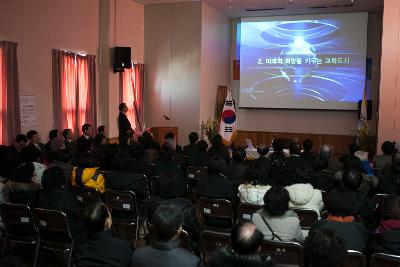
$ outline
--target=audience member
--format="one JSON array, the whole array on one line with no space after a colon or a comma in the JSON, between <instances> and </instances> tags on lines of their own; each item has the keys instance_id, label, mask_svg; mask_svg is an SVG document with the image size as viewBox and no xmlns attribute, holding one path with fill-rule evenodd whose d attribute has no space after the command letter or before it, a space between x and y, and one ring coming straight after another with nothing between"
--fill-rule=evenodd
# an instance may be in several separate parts
<instances>
[{"instance_id":1,"label":"audience member","mask_svg":"<svg viewBox=\"0 0 400 267\"><path fill-rule=\"evenodd\" d=\"M86 207L83 212L83 217L90 236L89 241L79 247L77 255L77 262L78 266L93 266L100 267L104 266L121 267L131 267L131 260L133 251L131 245L126 241L114 237L111 230L112 224L112 219L111 214L106 205L101 202L99 202Z\"/></svg>"},{"instance_id":2,"label":"audience member","mask_svg":"<svg viewBox=\"0 0 400 267\"><path fill-rule=\"evenodd\" d=\"M188 164L189 166L202 167L207 167L209 160L209 155L207 152L208 145L206 141L202 140L200 140L196 145L197 149L192 153L189 156L188 160Z\"/></svg>"},{"instance_id":3,"label":"audience member","mask_svg":"<svg viewBox=\"0 0 400 267\"><path fill-rule=\"evenodd\" d=\"M82 127L82 133L83 133L77 140L77 147L78 153L82 155L83 154L88 152L91 151L93 142L94 140L92 136L91 135L91 127L93 127L89 124L85 123Z\"/></svg>"},{"instance_id":4,"label":"audience member","mask_svg":"<svg viewBox=\"0 0 400 267\"><path fill-rule=\"evenodd\" d=\"M106 136L103 134L96 134L96 135L93 142L93 146L90 154L92 159L97 162L98 166L100 166L104 165L104 161L106 160L106 152L107 148L106 141Z\"/></svg>"},{"instance_id":5,"label":"audience member","mask_svg":"<svg viewBox=\"0 0 400 267\"><path fill-rule=\"evenodd\" d=\"M29 130L26 135L28 140L28 145L24 148L29 150L31 149L37 151L40 157L41 158L45 152L46 150L46 149L43 143L40 142L39 132L38 134L38 132L34 130ZM36 160L39 161L39 160L40 159Z\"/></svg>"},{"instance_id":6,"label":"audience member","mask_svg":"<svg viewBox=\"0 0 400 267\"><path fill-rule=\"evenodd\" d=\"M36 176L36 181L40 183L43 175L44 170L48 167L47 166L39 162L40 154L39 150L36 149L32 147L27 147L23 150L22 154L24 162L28 163L32 163L34 165Z\"/></svg>"},{"instance_id":7,"label":"audience member","mask_svg":"<svg viewBox=\"0 0 400 267\"><path fill-rule=\"evenodd\" d=\"M267 180L267 184L272 185L285 186L293 184L293 178L294 174L287 169L286 166L286 159L287 157L282 153L284 152L273 152L270 157L271 161L271 165L272 167L269 175Z\"/></svg>"},{"instance_id":8,"label":"audience member","mask_svg":"<svg viewBox=\"0 0 400 267\"><path fill-rule=\"evenodd\" d=\"M305 242L305 257L309 267L340 267L344 266L347 254L345 243L342 237L337 233L333 230L328 228L324 229L311 231Z\"/></svg>"},{"instance_id":9,"label":"audience member","mask_svg":"<svg viewBox=\"0 0 400 267\"><path fill-rule=\"evenodd\" d=\"M339 161L333 158L334 152L333 148L330 146L325 144L321 146L320 151L319 158L324 158L328 160L328 166L326 170L327 171L328 171L334 175L339 171L343 169L343 164Z\"/></svg>"},{"instance_id":10,"label":"audience member","mask_svg":"<svg viewBox=\"0 0 400 267\"><path fill-rule=\"evenodd\" d=\"M400 175L400 160L394 158L394 160L392 164L390 164L390 170L385 172L382 177L379 181L379 183L375 189L375 193L378 194L391 194L400 195L400 185L399 181Z\"/></svg>"},{"instance_id":11,"label":"audience member","mask_svg":"<svg viewBox=\"0 0 400 267\"><path fill-rule=\"evenodd\" d=\"M227 148L223 143L223 140L221 135L218 134L214 136L211 142L212 145L211 148L209 148L208 152L210 156L211 157L215 155L220 155L226 162L228 165L230 162L230 154Z\"/></svg>"},{"instance_id":12,"label":"audience member","mask_svg":"<svg viewBox=\"0 0 400 267\"><path fill-rule=\"evenodd\" d=\"M88 187L93 188L99 190L102 194L105 190L105 182L103 174L100 172L99 168L94 161L89 158L89 155L83 155L78 161L78 166L74 167L72 173L71 178L71 182L72 186L81 187Z\"/></svg>"},{"instance_id":13,"label":"audience member","mask_svg":"<svg viewBox=\"0 0 400 267\"><path fill-rule=\"evenodd\" d=\"M220 248L214 252L207 264L208 267L227 267L225 266L234 267L271 267L275 266L269 254L260 254L260 250L263 239L263 235L261 231L257 229L253 223L245 222L235 225L231 232L231 237L232 249Z\"/></svg>"},{"instance_id":14,"label":"audience member","mask_svg":"<svg viewBox=\"0 0 400 267\"><path fill-rule=\"evenodd\" d=\"M253 216L252 220L260 231L264 234L264 239L270 240L293 241L297 241L301 242L303 240L303 236L300 225L300 221L295 212L289 209L289 205L290 197L288 192L284 187L273 187L266 192L264 198L264 207L258 211Z\"/></svg>"},{"instance_id":15,"label":"audience member","mask_svg":"<svg viewBox=\"0 0 400 267\"><path fill-rule=\"evenodd\" d=\"M336 192L330 192L324 200L325 202L325 206L329 213L327 219L321 219L313 223L309 232L311 232L327 228L335 230L343 239L347 250L355 250L363 252L367 246L368 234L366 229L362 223L356 221L355 214L356 207L352 194L348 192L344 192L340 194Z\"/></svg>"},{"instance_id":16,"label":"audience member","mask_svg":"<svg viewBox=\"0 0 400 267\"><path fill-rule=\"evenodd\" d=\"M286 160L285 168L295 176L296 172L295 174L296 169L302 168L304 166L310 167L311 169L311 164L307 161L299 156L301 152L300 144L292 142L289 146L289 151L290 155Z\"/></svg>"},{"instance_id":17,"label":"audience member","mask_svg":"<svg viewBox=\"0 0 400 267\"><path fill-rule=\"evenodd\" d=\"M384 142L383 142L381 146L381 150L383 153L383 155L376 155L373 160L375 168L379 169L383 169L385 166L386 165L391 163L392 161L392 157L395 152L395 147L393 143L394 142L386 141Z\"/></svg>"},{"instance_id":18,"label":"audience member","mask_svg":"<svg viewBox=\"0 0 400 267\"><path fill-rule=\"evenodd\" d=\"M9 156L10 160L11 168L14 169L22 163L23 163L23 153L22 155L23 150L25 147L27 142L27 138L25 135L21 134L20 134L16 136L16 137L13 145L9 146Z\"/></svg>"},{"instance_id":19,"label":"audience member","mask_svg":"<svg viewBox=\"0 0 400 267\"><path fill-rule=\"evenodd\" d=\"M131 162L130 171L136 174L143 174L147 176L145 177L150 177L151 175L151 171L148 164L144 159L144 146L138 143L134 145L130 144L132 145L129 147L129 151L130 155L133 160L133 162Z\"/></svg>"},{"instance_id":20,"label":"audience member","mask_svg":"<svg viewBox=\"0 0 400 267\"><path fill-rule=\"evenodd\" d=\"M184 215L181 210L178 209L174 206L168 206L162 205L154 211L151 219L152 227L155 233L155 241L151 244L137 249L132 256L132 267L157 267L161 266L166 267L173 267L177 266L182 267L194 267L201 266L200 259L196 256L184 249L179 247L179 236L182 230L182 226L184 222Z\"/></svg>"},{"instance_id":21,"label":"audience member","mask_svg":"<svg viewBox=\"0 0 400 267\"><path fill-rule=\"evenodd\" d=\"M175 136L173 132L167 132L164 137L164 144L173 150L178 153L182 153L182 149L181 146L176 144Z\"/></svg>"},{"instance_id":22,"label":"audience member","mask_svg":"<svg viewBox=\"0 0 400 267\"><path fill-rule=\"evenodd\" d=\"M369 247L370 253L384 253L389 254L400 255L400 197L396 196L390 196L384 200L383 204L381 208L382 212L378 227L373 231L370 237Z\"/></svg>"},{"instance_id":23,"label":"audience member","mask_svg":"<svg viewBox=\"0 0 400 267\"><path fill-rule=\"evenodd\" d=\"M198 139L199 137L197 133L195 132L191 132L189 135L189 144L183 147L183 153L185 156L189 156L194 153L198 151L197 144Z\"/></svg>"},{"instance_id":24,"label":"audience member","mask_svg":"<svg viewBox=\"0 0 400 267\"><path fill-rule=\"evenodd\" d=\"M82 214L82 206L72 194L65 186L65 181L66 179L62 170L56 166L46 169L43 175L42 184L43 190L39 194L38 203L37 207L46 209L57 210L65 212L67 217L72 236L79 243L86 241L87 237L87 230L82 221L81 222Z\"/></svg>"},{"instance_id":25,"label":"audience member","mask_svg":"<svg viewBox=\"0 0 400 267\"><path fill-rule=\"evenodd\" d=\"M271 186L265 184L266 179L264 171L261 166L255 165L250 165L250 166L245 175L245 180L244 178L245 183L240 185L238 188L239 197L241 202L259 205L265 204L264 203L263 199L265 194L271 187Z\"/></svg>"},{"instance_id":26,"label":"audience member","mask_svg":"<svg viewBox=\"0 0 400 267\"><path fill-rule=\"evenodd\" d=\"M229 181L236 185L238 185L244 182L244 176L249 166L245 164L244 161L246 157L246 151L243 149L235 149L232 154L232 160L231 165L226 168L223 172L223 174L227 177Z\"/></svg>"},{"instance_id":27,"label":"audience member","mask_svg":"<svg viewBox=\"0 0 400 267\"><path fill-rule=\"evenodd\" d=\"M63 143L59 138L59 133L57 129L54 129L49 132L49 140L45 145L46 150L49 151L56 151L62 148L63 147Z\"/></svg>"},{"instance_id":28,"label":"audience member","mask_svg":"<svg viewBox=\"0 0 400 267\"><path fill-rule=\"evenodd\" d=\"M315 155L312 151L311 153L312 147L313 149L313 144L312 140L308 139L305 139L303 142L303 147L304 151L300 153L300 157L305 160L311 163L314 161Z\"/></svg>"},{"instance_id":29,"label":"audience member","mask_svg":"<svg viewBox=\"0 0 400 267\"><path fill-rule=\"evenodd\" d=\"M155 166L154 173L154 174L158 175L163 171L167 170L171 170L175 172L182 180L186 178L185 177L184 174L182 170L174 160L174 156L175 156L173 149L169 146L167 145L163 145L159 153L160 159L159 163Z\"/></svg>"},{"instance_id":30,"label":"audience member","mask_svg":"<svg viewBox=\"0 0 400 267\"><path fill-rule=\"evenodd\" d=\"M100 125L97 129L97 134L101 134L106 135L106 126L104 125Z\"/></svg>"},{"instance_id":31,"label":"audience member","mask_svg":"<svg viewBox=\"0 0 400 267\"><path fill-rule=\"evenodd\" d=\"M9 178L9 177L11 173L14 169L10 159L9 149L8 147L4 145L0 145L0 177L5 178Z\"/></svg>"},{"instance_id":32,"label":"audience member","mask_svg":"<svg viewBox=\"0 0 400 267\"><path fill-rule=\"evenodd\" d=\"M36 174L32 163L26 163L19 166L11 175L11 181L5 184L3 190L5 194L5 198L7 198L7 193L10 202L16 204L24 204L29 206L32 208L36 207L38 193L41 188L41 184L36 182Z\"/></svg>"},{"instance_id":33,"label":"audience member","mask_svg":"<svg viewBox=\"0 0 400 267\"><path fill-rule=\"evenodd\" d=\"M316 189L318 189L327 192L331 191L333 188L337 187L340 183L340 181L336 180L333 175L331 171L329 171L329 162L327 158L323 156L320 155L319 157L315 159L312 165L314 172L311 176L310 182L312 186Z\"/></svg>"},{"instance_id":34,"label":"audience member","mask_svg":"<svg viewBox=\"0 0 400 267\"><path fill-rule=\"evenodd\" d=\"M64 140L64 146L66 150L67 151L73 156L75 156L77 152L77 143L74 139L74 135L71 129L64 129L62 132L62 133Z\"/></svg>"},{"instance_id":35,"label":"audience member","mask_svg":"<svg viewBox=\"0 0 400 267\"><path fill-rule=\"evenodd\" d=\"M154 141L153 137L151 133L147 131L143 131L142 136L137 140L143 145L144 149L144 159L148 162L156 162L158 159L158 153L160 150L160 144Z\"/></svg>"}]
</instances>

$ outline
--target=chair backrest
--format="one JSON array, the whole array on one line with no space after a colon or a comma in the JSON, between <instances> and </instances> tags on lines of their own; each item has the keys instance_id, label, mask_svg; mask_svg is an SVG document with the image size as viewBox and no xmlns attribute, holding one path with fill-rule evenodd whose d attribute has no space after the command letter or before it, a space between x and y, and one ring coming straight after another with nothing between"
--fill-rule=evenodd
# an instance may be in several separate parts
<instances>
[{"instance_id":1,"label":"chair backrest","mask_svg":"<svg viewBox=\"0 0 400 267\"><path fill-rule=\"evenodd\" d=\"M86 187L78 188L80 187L73 187L73 192L77 200L85 205L88 204L100 201L101 199L101 194L97 189Z\"/></svg>"},{"instance_id":2,"label":"chair backrest","mask_svg":"<svg viewBox=\"0 0 400 267\"><path fill-rule=\"evenodd\" d=\"M303 247L299 243L293 242L280 241L268 240L264 240L261 246L261 252L270 254L274 262L279 266L297 266L301 267L305 266L304 264Z\"/></svg>"},{"instance_id":3,"label":"chair backrest","mask_svg":"<svg viewBox=\"0 0 400 267\"><path fill-rule=\"evenodd\" d=\"M305 230L310 229L311 225L316 221L318 220L318 216L317 212L311 209L298 209L294 208L293 211L296 212L299 219L301 228Z\"/></svg>"},{"instance_id":4,"label":"chair backrest","mask_svg":"<svg viewBox=\"0 0 400 267\"><path fill-rule=\"evenodd\" d=\"M114 221L136 222L138 215L138 210L136 198L135 193L128 191L121 191L109 190L104 193L104 199L106 204L111 210L112 216Z\"/></svg>"},{"instance_id":5,"label":"chair backrest","mask_svg":"<svg viewBox=\"0 0 400 267\"><path fill-rule=\"evenodd\" d=\"M200 237L200 249L202 257L205 262L207 262L213 252L219 247L223 247L230 248L231 246L231 238L230 234L226 233L217 232L213 232L205 230L205 231L201 232Z\"/></svg>"},{"instance_id":6,"label":"chair backrest","mask_svg":"<svg viewBox=\"0 0 400 267\"><path fill-rule=\"evenodd\" d=\"M72 243L72 238L66 215L64 212L55 210L49 210L36 208L33 212L34 218L40 234L42 244L44 243L48 245L52 246L52 244L63 244L68 245Z\"/></svg>"},{"instance_id":7,"label":"chair backrest","mask_svg":"<svg viewBox=\"0 0 400 267\"><path fill-rule=\"evenodd\" d=\"M206 229L215 230L222 230L214 225L210 225L210 220L217 220L226 222L231 228L234 224L234 215L231 203L225 199L212 199L200 197L199 201L200 215L201 223ZM224 224L224 229L227 226ZM228 228L224 230L229 230Z\"/></svg>"},{"instance_id":8,"label":"chair backrest","mask_svg":"<svg viewBox=\"0 0 400 267\"><path fill-rule=\"evenodd\" d=\"M400 256L393 255L382 253L376 253L371 256L370 265L370 267L399 267L400 265Z\"/></svg>"},{"instance_id":9,"label":"chair backrest","mask_svg":"<svg viewBox=\"0 0 400 267\"><path fill-rule=\"evenodd\" d=\"M241 203L238 205L237 212L237 221L240 222L244 221L248 221L252 220L252 217L254 213L255 213L263 207L262 205L258 205L246 203Z\"/></svg>"},{"instance_id":10,"label":"chair backrest","mask_svg":"<svg viewBox=\"0 0 400 267\"><path fill-rule=\"evenodd\" d=\"M391 195L387 194L376 194L373 196L373 200L375 205L375 210L377 210L383 207L383 204L386 198L387 198Z\"/></svg>"},{"instance_id":11,"label":"chair backrest","mask_svg":"<svg viewBox=\"0 0 400 267\"><path fill-rule=\"evenodd\" d=\"M10 239L19 241L32 243L36 240L38 235L38 231L34 222L32 212L29 206L21 204L1 203L0 206L0 211L1 217L5 230L6 235Z\"/></svg>"},{"instance_id":12,"label":"chair backrest","mask_svg":"<svg viewBox=\"0 0 400 267\"><path fill-rule=\"evenodd\" d=\"M188 166L186 169L186 173L187 183L189 188L197 188L197 184L200 179L202 179L207 178L208 174L207 168L206 167L202 167Z\"/></svg>"},{"instance_id":13,"label":"chair backrest","mask_svg":"<svg viewBox=\"0 0 400 267\"><path fill-rule=\"evenodd\" d=\"M366 265L366 258L364 254L358 251L352 250L348 250L348 252L346 257L345 264L344 263L343 267L365 267Z\"/></svg>"}]
</instances>

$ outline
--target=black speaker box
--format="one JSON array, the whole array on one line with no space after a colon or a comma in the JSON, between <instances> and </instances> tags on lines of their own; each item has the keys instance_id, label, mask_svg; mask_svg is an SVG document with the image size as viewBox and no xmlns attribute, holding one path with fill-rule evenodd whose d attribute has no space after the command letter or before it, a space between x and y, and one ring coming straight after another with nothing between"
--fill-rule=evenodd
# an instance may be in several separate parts
<instances>
[{"instance_id":1,"label":"black speaker box","mask_svg":"<svg viewBox=\"0 0 400 267\"><path fill-rule=\"evenodd\" d=\"M130 68L131 66L131 48L129 47L115 47L114 50L114 72L124 72L125 67L126 68Z\"/></svg>"},{"instance_id":2,"label":"black speaker box","mask_svg":"<svg viewBox=\"0 0 400 267\"><path fill-rule=\"evenodd\" d=\"M372 116L372 100L367 100L367 120L371 120ZM358 119L360 116L361 110L361 106L362 100L359 100L358 105Z\"/></svg>"}]
</instances>

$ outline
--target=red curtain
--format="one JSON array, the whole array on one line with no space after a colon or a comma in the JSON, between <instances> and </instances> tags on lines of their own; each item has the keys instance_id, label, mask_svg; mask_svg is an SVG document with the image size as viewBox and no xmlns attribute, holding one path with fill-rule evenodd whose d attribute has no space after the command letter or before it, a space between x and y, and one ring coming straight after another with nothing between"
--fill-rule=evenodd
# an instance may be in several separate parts
<instances>
[{"instance_id":1,"label":"red curtain","mask_svg":"<svg viewBox=\"0 0 400 267\"><path fill-rule=\"evenodd\" d=\"M82 125L88 123L92 125L95 130L96 126L96 109L95 92L96 88L95 77L95 56L83 56L76 53L57 50L53 50L53 82L54 118L55 128L62 130L68 128L73 130L77 136L80 134Z\"/></svg>"},{"instance_id":2,"label":"red curtain","mask_svg":"<svg viewBox=\"0 0 400 267\"><path fill-rule=\"evenodd\" d=\"M18 67L17 62L17 44L12 42L0 41L0 144L11 144L17 133L20 133L21 125L19 103Z\"/></svg>"},{"instance_id":3,"label":"red curtain","mask_svg":"<svg viewBox=\"0 0 400 267\"><path fill-rule=\"evenodd\" d=\"M132 68L126 69L121 75L121 91L120 98L121 102L125 102L128 107L127 117L131 123L132 127L136 132L141 133L144 129L144 109L143 105L144 91L144 64L133 64Z\"/></svg>"}]
</instances>

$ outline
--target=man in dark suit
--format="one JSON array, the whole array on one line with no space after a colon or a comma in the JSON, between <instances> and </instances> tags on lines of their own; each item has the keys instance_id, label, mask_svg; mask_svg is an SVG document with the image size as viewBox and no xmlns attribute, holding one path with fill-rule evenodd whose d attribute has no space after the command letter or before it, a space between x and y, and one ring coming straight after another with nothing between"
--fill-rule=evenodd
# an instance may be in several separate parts
<instances>
[{"instance_id":1,"label":"man in dark suit","mask_svg":"<svg viewBox=\"0 0 400 267\"><path fill-rule=\"evenodd\" d=\"M272 167L271 160L268 156L269 151L269 147L264 144L262 144L257 147L257 152L258 152L260 156L259 158L249 162L249 164L253 165L257 169L261 170L265 176L266 177L268 176L270 171Z\"/></svg>"},{"instance_id":2,"label":"man in dark suit","mask_svg":"<svg viewBox=\"0 0 400 267\"><path fill-rule=\"evenodd\" d=\"M301 169L305 166L309 167L310 170L311 168L311 164L307 161L299 156L301 152L300 145L297 143L295 143L294 142L289 145L289 149L290 157L286 159L286 169L290 172L296 175L296 169Z\"/></svg>"},{"instance_id":3,"label":"man in dark suit","mask_svg":"<svg viewBox=\"0 0 400 267\"><path fill-rule=\"evenodd\" d=\"M78 152L79 154L83 154L90 151L91 150L94 139L93 138L91 135L91 125L86 123L82 127L82 136L78 138L77 143Z\"/></svg>"},{"instance_id":4,"label":"man in dark suit","mask_svg":"<svg viewBox=\"0 0 400 267\"><path fill-rule=\"evenodd\" d=\"M244 183L244 177L246 172L249 166L245 164L244 161L246 157L246 153L244 149L235 149L232 154L232 158L233 160L230 166L229 166L224 170L223 174L227 177L229 181L236 185L241 185L239 184Z\"/></svg>"},{"instance_id":5,"label":"man in dark suit","mask_svg":"<svg viewBox=\"0 0 400 267\"><path fill-rule=\"evenodd\" d=\"M9 153L10 162L11 166L9 167L12 169L16 169L22 162L23 164L23 157L22 152L26 145L27 141L27 137L22 134L20 134L16 136L14 144L8 147Z\"/></svg>"},{"instance_id":6,"label":"man in dark suit","mask_svg":"<svg viewBox=\"0 0 400 267\"><path fill-rule=\"evenodd\" d=\"M199 150L197 148L198 134L195 132L191 132L189 135L189 144L183 147L183 153L185 156L189 156L193 153Z\"/></svg>"},{"instance_id":7,"label":"man in dark suit","mask_svg":"<svg viewBox=\"0 0 400 267\"><path fill-rule=\"evenodd\" d=\"M28 145L23 149L25 150L26 149L28 151L37 151L39 155L39 157L41 160L43 156L46 151L45 145L38 140L40 140L38 132L34 130L29 130L26 135L28 140Z\"/></svg>"},{"instance_id":8,"label":"man in dark suit","mask_svg":"<svg viewBox=\"0 0 400 267\"><path fill-rule=\"evenodd\" d=\"M119 114L118 118L119 140L119 144L127 144L129 139L133 132L133 130L129 121L126 115L128 108L126 104L127 103L122 103L120 104L119 105Z\"/></svg>"},{"instance_id":9,"label":"man in dark suit","mask_svg":"<svg viewBox=\"0 0 400 267\"><path fill-rule=\"evenodd\" d=\"M74 135L71 129L65 129L62 131L62 135L64 139L64 147L66 151L68 151L69 154L73 156L76 154L77 150L77 143L74 139Z\"/></svg>"}]
</instances>

